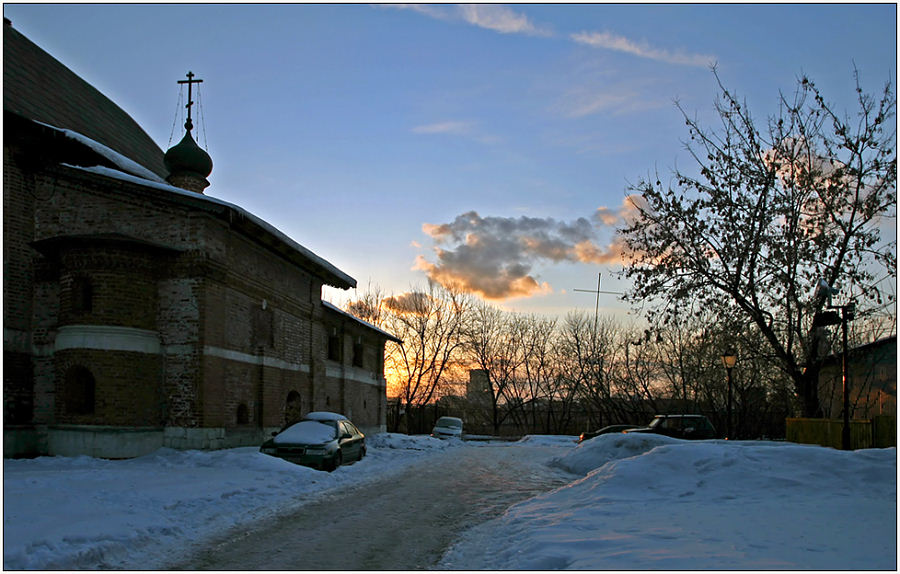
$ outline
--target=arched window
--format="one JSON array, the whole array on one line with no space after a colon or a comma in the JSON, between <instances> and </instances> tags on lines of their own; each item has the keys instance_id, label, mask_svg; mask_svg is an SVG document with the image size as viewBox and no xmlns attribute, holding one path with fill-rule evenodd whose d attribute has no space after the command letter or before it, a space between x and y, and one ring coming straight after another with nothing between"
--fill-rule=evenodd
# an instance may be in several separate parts
<instances>
[{"instance_id":1,"label":"arched window","mask_svg":"<svg viewBox=\"0 0 900 574\"><path fill-rule=\"evenodd\" d=\"M96 383L91 371L82 366L73 366L66 373L65 377L63 398L66 412L70 414L83 415L93 414L95 410L95 403Z\"/></svg>"},{"instance_id":2,"label":"arched window","mask_svg":"<svg viewBox=\"0 0 900 574\"><path fill-rule=\"evenodd\" d=\"M249 407L244 403L238 404L236 415L236 423L239 425L244 425L249 424Z\"/></svg>"}]
</instances>

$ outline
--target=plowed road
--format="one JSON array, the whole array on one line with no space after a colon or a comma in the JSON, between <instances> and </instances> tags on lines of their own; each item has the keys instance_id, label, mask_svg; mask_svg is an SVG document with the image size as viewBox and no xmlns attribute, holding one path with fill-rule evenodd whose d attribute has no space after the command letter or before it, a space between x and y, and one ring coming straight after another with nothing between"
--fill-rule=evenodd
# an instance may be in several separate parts
<instances>
[{"instance_id":1,"label":"plowed road","mask_svg":"<svg viewBox=\"0 0 900 574\"><path fill-rule=\"evenodd\" d=\"M512 504L570 482L574 477L542 463L560 452L558 448L517 443L483 445L451 448L424 459L400 475L352 488L345 488L298 508L295 512L243 528L197 548L185 562L173 565L173 569L206 570L417 570L432 567L463 530L499 515Z\"/></svg>"}]
</instances>

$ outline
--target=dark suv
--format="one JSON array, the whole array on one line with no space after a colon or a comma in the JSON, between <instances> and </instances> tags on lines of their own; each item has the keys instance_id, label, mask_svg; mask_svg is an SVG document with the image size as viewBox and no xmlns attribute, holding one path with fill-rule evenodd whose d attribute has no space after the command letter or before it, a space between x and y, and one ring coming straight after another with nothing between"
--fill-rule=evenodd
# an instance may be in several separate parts
<instances>
[{"instance_id":1,"label":"dark suv","mask_svg":"<svg viewBox=\"0 0 900 574\"><path fill-rule=\"evenodd\" d=\"M700 440L705 439L711 439L716 437L716 430L710 421L704 415L682 414L674 414L670 415L656 415L647 427L626 430L625 433L650 433L661 434L675 438Z\"/></svg>"}]
</instances>

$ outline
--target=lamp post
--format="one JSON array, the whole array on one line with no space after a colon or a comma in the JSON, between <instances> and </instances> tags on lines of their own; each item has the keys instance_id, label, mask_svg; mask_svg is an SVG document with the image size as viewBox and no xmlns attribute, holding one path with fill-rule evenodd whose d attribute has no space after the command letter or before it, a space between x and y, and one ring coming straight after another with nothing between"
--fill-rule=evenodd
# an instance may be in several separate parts
<instances>
[{"instance_id":1,"label":"lamp post","mask_svg":"<svg viewBox=\"0 0 900 574\"><path fill-rule=\"evenodd\" d=\"M843 413L842 430L842 450L851 450L850 415L849 387L848 372L848 322L855 318L855 303L852 302L840 307L841 311L842 339L842 392Z\"/></svg>"},{"instance_id":2,"label":"lamp post","mask_svg":"<svg viewBox=\"0 0 900 574\"><path fill-rule=\"evenodd\" d=\"M855 319L856 307L854 299L844 305L832 305L832 296L838 294L839 290L831 286L823 279L819 279L816 287L815 296L820 302L823 298L827 300L827 311L819 311L814 315L813 327L821 327L840 324L842 328L842 352L841 356L842 370L842 392L843 414L841 442L843 451L851 449L849 385L848 344L848 322ZM838 308L841 312L839 317L836 311Z\"/></svg>"},{"instance_id":3,"label":"lamp post","mask_svg":"<svg viewBox=\"0 0 900 574\"><path fill-rule=\"evenodd\" d=\"M842 450L851 450L850 419L849 383L848 344L848 323L855 318L856 304L852 301L848 304L835 306L830 304L826 307L830 310L818 312L814 317L813 327L822 327L840 324L842 331L842 350L841 354L842 376L842 422L841 445ZM836 310L837 308L841 311L839 316Z\"/></svg>"},{"instance_id":4,"label":"lamp post","mask_svg":"<svg viewBox=\"0 0 900 574\"><path fill-rule=\"evenodd\" d=\"M732 370L736 363L737 358L735 354L731 349L722 354L722 361L727 373L727 392L726 415L726 439L732 439Z\"/></svg>"}]
</instances>

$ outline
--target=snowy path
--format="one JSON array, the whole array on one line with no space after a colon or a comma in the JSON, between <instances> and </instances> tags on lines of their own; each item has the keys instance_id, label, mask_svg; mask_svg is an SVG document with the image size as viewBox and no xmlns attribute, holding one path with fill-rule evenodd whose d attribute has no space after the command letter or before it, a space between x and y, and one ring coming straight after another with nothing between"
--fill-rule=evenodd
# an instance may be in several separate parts
<instances>
[{"instance_id":1,"label":"snowy path","mask_svg":"<svg viewBox=\"0 0 900 574\"><path fill-rule=\"evenodd\" d=\"M187 561L171 566L178 569L207 570L415 570L432 567L463 530L497 516L513 504L572 481L574 476L544 465L545 461L559 453L559 448L527 444L468 446L452 449L414 465L401 475L332 493L287 515L232 532L198 549Z\"/></svg>"}]
</instances>

